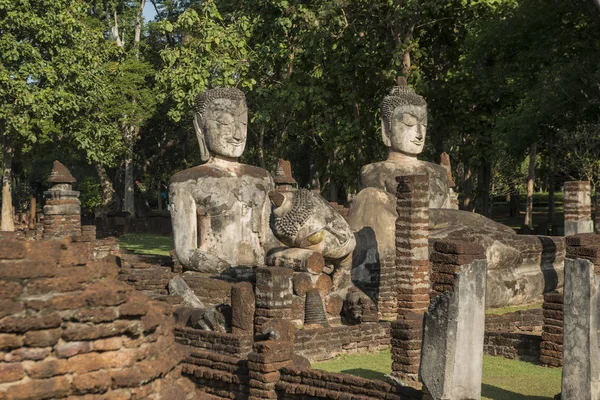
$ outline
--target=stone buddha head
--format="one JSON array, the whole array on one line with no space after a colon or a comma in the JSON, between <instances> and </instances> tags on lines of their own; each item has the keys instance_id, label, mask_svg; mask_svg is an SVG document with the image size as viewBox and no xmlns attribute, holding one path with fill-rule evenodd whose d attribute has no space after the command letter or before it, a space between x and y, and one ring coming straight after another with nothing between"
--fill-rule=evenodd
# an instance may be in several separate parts
<instances>
[{"instance_id":1,"label":"stone buddha head","mask_svg":"<svg viewBox=\"0 0 600 400\"><path fill-rule=\"evenodd\" d=\"M405 80L401 80L398 86L393 87L387 96L385 96L381 104L382 136L384 144L389 148L391 152L398 152L413 157L415 157L423 151L425 140L427 121L427 108L425 100L420 96L416 94L414 90L407 85Z\"/></svg>"},{"instance_id":2,"label":"stone buddha head","mask_svg":"<svg viewBox=\"0 0 600 400\"><path fill-rule=\"evenodd\" d=\"M287 246L310 249L321 253L326 258L332 260L341 259L352 252L356 244L355 238L348 224L340 214L319 195L304 189L293 191L282 192L274 191L268 193L273 207L271 217L271 228L276 237Z\"/></svg>"},{"instance_id":3,"label":"stone buddha head","mask_svg":"<svg viewBox=\"0 0 600 400\"><path fill-rule=\"evenodd\" d=\"M244 93L238 89L232 88L218 88L205 91L197 97L195 104L194 126L200 147L202 161L206 161L212 156L216 155L236 160L241 156L245 148L247 135L247 107Z\"/></svg>"}]
</instances>

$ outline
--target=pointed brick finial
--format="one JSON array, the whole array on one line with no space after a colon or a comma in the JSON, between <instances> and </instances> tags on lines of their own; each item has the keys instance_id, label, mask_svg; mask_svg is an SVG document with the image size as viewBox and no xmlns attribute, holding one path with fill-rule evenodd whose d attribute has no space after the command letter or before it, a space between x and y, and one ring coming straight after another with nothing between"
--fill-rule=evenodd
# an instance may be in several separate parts
<instances>
[{"instance_id":1,"label":"pointed brick finial","mask_svg":"<svg viewBox=\"0 0 600 400\"><path fill-rule=\"evenodd\" d=\"M296 180L293 178L291 168L291 163L288 161L281 158L278 161L277 166L275 170L273 181L277 184L284 184L296 186L297 184Z\"/></svg>"},{"instance_id":2,"label":"pointed brick finial","mask_svg":"<svg viewBox=\"0 0 600 400\"><path fill-rule=\"evenodd\" d=\"M53 168L51 172L49 179L48 177L48 182L57 184L64 183L75 183L76 180L71 174L67 167L66 168L63 164L56 160L53 164Z\"/></svg>"}]
</instances>

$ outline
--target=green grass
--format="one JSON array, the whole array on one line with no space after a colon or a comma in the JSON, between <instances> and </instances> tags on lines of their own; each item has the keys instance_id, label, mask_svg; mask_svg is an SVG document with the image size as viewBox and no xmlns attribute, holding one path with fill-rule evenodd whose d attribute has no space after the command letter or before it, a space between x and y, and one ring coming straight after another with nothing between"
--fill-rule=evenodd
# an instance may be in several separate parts
<instances>
[{"instance_id":1,"label":"green grass","mask_svg":"<svg viewBox=\"0 0 600 400\"><path fill-rule=\"evenodd\" d=\"M535 303L533 304L522 305L514 306L510 306L499 308L491 309L487 309L486 312L487 315L501 315L518 311L530 310L535 309L542 309L542 303Z\"/></svg>"},{"instance_id":2,"label":"green grass","mask_svg":"<svg viewBox=\"0 0 600 400\"><path fill-rule=\"evenodd\" d=\"M482 399L495 400L514 400L518 399L531 400L542 400L551 399L561 390L561 368L546 368L531 363L484 355L483 368ZM381 379L391 372L391 354L389 350L378 353L366 355L344 355L330 361L325 362L313 363L313 368L320 369L331 372L340 372L372 379Z\"/></svg>"},{"instance_id":3,"label":"green grass","mask_svg":"<svg viewBox=\"0 0 600 400\"><path fill-rule=\"evenodd\" d=\"M313 368L333 372L340 372L363 377L369 379L384 379L384 376L391 372L391 353L389 349L381 352L371 354L351 355L341 355L332 360L321 362L312 363Z\"/></svg>"},{"instance_id":4,"label":"green grass","mask_svg":"<svg viewBox=\"0 0 600 400\"><path fill-rule=\"evenodd\" d=\"M151 234L137 234L127 234L120 237L118 239L119 244L122 249L126 249L138 254L160 255L169 256L170 251L174 248L173 240L172 236L167 236Z\"/></svg>"}]
</instances>

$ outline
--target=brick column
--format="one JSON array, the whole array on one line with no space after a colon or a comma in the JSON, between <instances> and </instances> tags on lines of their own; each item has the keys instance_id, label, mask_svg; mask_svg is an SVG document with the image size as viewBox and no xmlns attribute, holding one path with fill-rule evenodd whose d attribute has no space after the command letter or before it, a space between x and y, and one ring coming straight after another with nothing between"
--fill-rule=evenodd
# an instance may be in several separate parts
<instances>
[{"instance_id":1,"label":"brick column","mask_svg":"<svg viewBox=\"0 0 600 400\"><path fill-rule=\"evenodd\" d=\"M277 267L263 267L256 270L256 285L255 289L256 303L255 318L254 322L255 326L255 334L260 334L262 331L262 325L270 319L291 319L292 315L292 283L293 271L289 269Z\"/></svg>"},{"instance_id":2,"label":"brick column","mask_svg":"<svg viewBox=\"0 0 600 400\"><path fill-rule=\"evenodd\" d=\"M265 327L270 333L271 339L254 343L252 352L248 355L249 383L249 395L248 400L277 399L278 397L275 387L280 379L280 369L291 365L294 349L294 327L290 321L277 319L273 319L265 323Z\"/></svg>"},{"instance_id":3,"label":"brick column","mask_svg":"<svg viewBox=\"0 0 600 400\"><path fill-rule=\"evenodd\" d=\"M426 392L434 399L477 399L481 397L481 390L484 334L485 328L485 302L487 271L487 262L483 247L475 243L448 240L435 242L434 251L431 256L432 266L431 279L432 283L431 300L428 310L425 314L420 374Z\"/></svg>"},{"instance_id":4,"label":"brick column","mask_svg":"<svg viewBox=\"0 0 600 400\"><path fill-rule=\"evenodd\" d=\"M598 362L600 355L600 235L589 234L567 237L567 258L565 262L564 308L563 363L562 388L562 399L600 399L600 366Z\"/></svg>"},{"instance_id":5,"label":"brick column","mask_svg":"<svg viewBox=\"0 0 600 400\"><path fill-rule=\"evenodd\" d=\"M542 337L540 361L541 364L548 367L558 367L562 366L563 336L563 294L557 291L553 291L544 294L543 308L544 318L542 329Z\"/></svg>"},{"instance_id":6,"label":"brick column","mask_svg":"<svg viewBox=\"0 0 600 400\"><path fill-rule=\"evenodd\" d=\"M591 189L589 181L573 181L564 183L564 212L565 236L583 233L589 233L593 232L593 222L591 216Z\"/></svg>"},{"instance_id":7,"label":"brick column","mask_svg":"<svg viewBox=\"0 0 600 400\"><path fill-rule=\"evenodd\" d=\"M404 384L411 386L421 386L418 382L418 373L420 361L423 316L429 304L430 279L429 274L428 240L429 232L429 197L428 192L429 184L427 175L415 175L396 178L398 183L397 196L396 247L396 278L397 320L392 323L391 333L392 355L392 375Z\"/></svg>"}]
</instances>

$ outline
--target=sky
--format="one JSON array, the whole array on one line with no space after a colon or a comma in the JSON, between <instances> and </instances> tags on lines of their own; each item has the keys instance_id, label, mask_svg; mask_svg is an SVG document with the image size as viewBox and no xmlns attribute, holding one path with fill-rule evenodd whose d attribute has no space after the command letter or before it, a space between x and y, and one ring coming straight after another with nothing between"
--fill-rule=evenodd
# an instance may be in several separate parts
<instances>
[{"instance_id":1,"label":"sky","mask_svg":"<svg viewBox=\"0 0 600 400\"><path fill-rule=\"evenodd\" d=\"M147 1L144 8L143 13L143 17L144 17L146 21L151 21L155 18L156 14L154 7L150 1Z\"/></svg>"}]
</instances>

